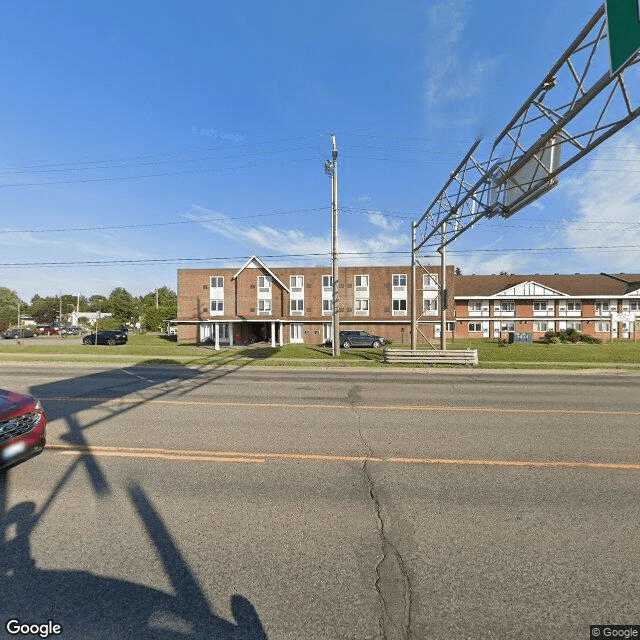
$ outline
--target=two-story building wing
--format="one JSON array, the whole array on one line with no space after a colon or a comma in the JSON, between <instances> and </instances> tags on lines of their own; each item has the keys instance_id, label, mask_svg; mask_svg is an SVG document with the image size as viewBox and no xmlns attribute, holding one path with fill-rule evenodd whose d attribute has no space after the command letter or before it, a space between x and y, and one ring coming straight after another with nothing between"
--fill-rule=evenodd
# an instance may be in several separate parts
<instances>
[{"instance_id":1,"label":"two-story building wing","mask_svg":"<svg viewBox=\"0 0 640 640\"><path fill-rule=\"evenodd\" d=\"M456 326L455 336L463 338L498 338L505 332L531 332L534 340L540 338L548 331L560 331L571 328L583 333L606 340L619 338L635 340L640 318L640 275L584 275L535 275L458 276L456 282L455 310Z\"/></svg>"}]
</instances>

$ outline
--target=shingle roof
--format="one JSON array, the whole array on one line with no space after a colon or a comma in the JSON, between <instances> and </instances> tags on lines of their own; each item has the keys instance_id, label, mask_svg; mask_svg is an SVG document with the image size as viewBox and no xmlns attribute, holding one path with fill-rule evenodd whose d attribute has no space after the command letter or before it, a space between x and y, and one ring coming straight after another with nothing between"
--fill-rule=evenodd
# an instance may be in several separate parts
<instances>
[{"instance_id":1,"label":"shingle roof","mask_svg":"<svg viewBox=\"0 0 640 640\"><path fill-rule=\"evenodd\" d=\"M535 274L525 275L515 275L460 275L455 278L455 298L474 296L492 296L504 290L525 282L535 282L570 296L582 297L591 296L620 296L633 292L640 288L640 274L598 274L548 275Z\"/></svg>"}]
</instances>

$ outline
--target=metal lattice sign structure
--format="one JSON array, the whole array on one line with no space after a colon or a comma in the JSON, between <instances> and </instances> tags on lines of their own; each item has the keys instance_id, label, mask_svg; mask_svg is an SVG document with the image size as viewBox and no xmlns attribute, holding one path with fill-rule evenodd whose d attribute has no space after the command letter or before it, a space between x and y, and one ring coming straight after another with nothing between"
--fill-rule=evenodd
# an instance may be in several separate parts
<instances>
[{"instance_id":1,"label":"metal lattice sign structure","mask_svg":"<svg viewBox=\"0 0 640 640\"><path fill-rule=\"evenodd\" d=\"M632 86L628 79L640 72L640 53L637 49L621 67L614 71L609 46L607 14L603 4L494 141L484 159L479 159L480 139L474 143L428 209L413 225L413 241L412 260L414 271L419 251L424 248L437 249L444 257L444 247L482 219L496 216L509 217L554 187L559 175L640 115L639 82ZM415 349L416 314L414 301L412 319L412 345ZM637 2L637 0L608 0L612 2Z\"/></svg>"}]
</instances>

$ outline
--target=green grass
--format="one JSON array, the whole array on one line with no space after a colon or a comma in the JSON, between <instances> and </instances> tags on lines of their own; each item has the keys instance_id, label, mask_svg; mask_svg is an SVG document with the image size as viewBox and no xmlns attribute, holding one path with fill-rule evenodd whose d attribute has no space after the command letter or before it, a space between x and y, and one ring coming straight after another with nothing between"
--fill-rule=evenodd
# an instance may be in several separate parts
<instances>
[{"instance_id":1,"label":"green grass","mask_svg":"<svg viewBox=\"0 0 640 640\"><path fill-rule=\"evenodd\" d=\"M130 335L128 344L115 346L83 345L69 339L24 339L18 344L12 340L0 340L0 362L64 362L114 364L171 364L195 366L218 366L222 365L251 366L363 367L393 367L383 364L383 349L342 349L339 358L332 357L330 348L310 345L291 344L280 347L238 347L216 351L210 347L201 347L191 343L178 343L154 334ZM457 340L447 342L447 349L477 348L481 368L611 368L640 369L640 343L620 340L597 345L585 344L559 344L551 345L536 343L530 345L512 344L501 348L497 340ZM393 365L395 369L412 365ZM401 348L407 345L392 345Z\"/></svg>"}]
</instances>

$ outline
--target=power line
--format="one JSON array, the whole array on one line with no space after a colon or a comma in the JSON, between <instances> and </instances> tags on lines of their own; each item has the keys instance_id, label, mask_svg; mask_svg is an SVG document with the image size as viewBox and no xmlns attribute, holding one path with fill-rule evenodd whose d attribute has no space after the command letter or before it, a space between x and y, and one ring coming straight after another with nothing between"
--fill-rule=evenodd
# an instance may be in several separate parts
<instances>
[{"instance_id":1,"label":"power line","mask_svg":"<svg viewBox=\"0 0 640 640\"><path fill-rule=\"evenodd\" d=\"M312 161L317 163L317 157L312 158L305 158L290 160L281 160L271 163L258 163L246 165L227 167L223 167L159 173L130 176L106 177L55 181L26 183L18 183L0 184L0 188L34 186L44 186L66 184L80 184L85 183L108 182L163 177L207 173L232 170L252 168L286 164L291 164Z\"/></svg>"},{"instance_id":2,"label":"power line","mask_svg":"<svg viewBox=\"0 0 640 640\"><path fill-rule=\"evenodd\" d=\"M120 264L124 264L133 266L138 265L208 262L214 263L246 260L246 255L222 257L218 256L179 258L155 258L71 261L65 262L22 262L0 263L0 267L6 268L19 267L45 267L110 266ZM621 250L630 251L635 253L640 252L640 248L636 245L621 245L614 246L551 247L534 249L528 248L450 250L449 253L463 254L476 253L551 253L573 251L617 252ZM305 260L316 257L329 259L332 254L328 251L324 252L297 254L285 254L261 255L263 259L278 260ZM410 255L411 249L394 251L363 251L341 252L341 257L362 258L369 258L377 256ZM429 257L427 254L420 257Z\"/></svg>"},{"instance_id":3,"label":"power line","mask_svg":"<svg viewBox=\"0 0 640 640\"><path fill-rule=\"evenodd\" d=\"M317 208L299 209L268 213L261 213L242 216L226 217L213 217L211 218L203 217L190 220L124 225L104 225L85 227L53 228L54 229L26 229L22 230L14 229L0 229L0 234L23 233L56 233L78 231L109 230L144 228L192 224L200 224L206 222L222 222L256 218L262 218L274 216L281 216L325 210L328 207L315 207Z\"/></svg>"}]
</instances>

